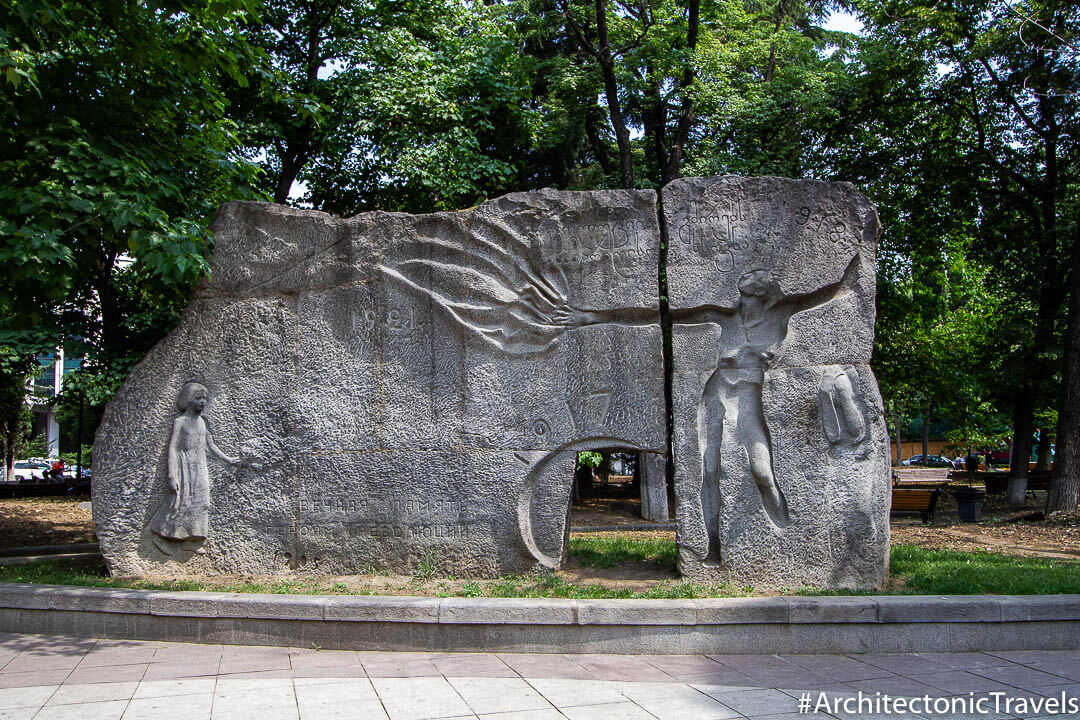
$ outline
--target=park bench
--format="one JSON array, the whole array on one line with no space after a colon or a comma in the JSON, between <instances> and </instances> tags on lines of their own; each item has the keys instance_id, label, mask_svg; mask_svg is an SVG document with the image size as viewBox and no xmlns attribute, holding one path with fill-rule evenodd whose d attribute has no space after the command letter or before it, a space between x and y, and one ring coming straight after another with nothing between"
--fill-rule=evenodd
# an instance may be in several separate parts
<instances>
[{"instance_id":1,"label":"park bench","mask_svg":"<svg viewBox=\"0 0 1080 720\"><path fill-rule=\"evenodd\" d=\"M892 503L891 512L920 512L923 524L933 524L936 506L942 492L941 488L913 488L893 487L892 492Z\"/></svg>"},{"instance_id":2,"label":"park bench","mask_svg":"<svg viewBox=\"0 0 1080 720\"><path fill-rule=\"evenodd\" d=\"M945 486L949 481L949 468L898 468L893 471L893 487L927 487L931 488Z\"/></svg>"},{"instance_id":3,"label":"park bench","mask_svg":"<svg viewBox=\"0 0 1080 720\"><path fill-rule=\"evenodd\" d=\"M976 473L973 479L983 479L987 494L1003 494L1007 491L1008 481L1008 473ZM1050 471L1030 471L1026 490L1031 493L1037 490L1048 491L1051 475Z\"/></svg>"}]
</instances>

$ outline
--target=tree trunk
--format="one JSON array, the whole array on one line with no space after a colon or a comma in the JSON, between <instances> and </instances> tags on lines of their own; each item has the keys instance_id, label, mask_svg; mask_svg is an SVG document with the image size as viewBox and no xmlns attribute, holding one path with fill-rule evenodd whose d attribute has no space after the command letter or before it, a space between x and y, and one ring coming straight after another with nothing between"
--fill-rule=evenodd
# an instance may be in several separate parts
<instances>
[{"instance_id":1,"label":"tree trunk","mask_svg":"<svg viewBox=\"0 0 1080 720\"><path fill-rule=\"evenodd\" d=\"M681 165L690 130L695 118L691 89L695 76L692 56L696 49L700 22L700 0L691 0L688 4L687 47L688 55L680 85L682 93L682 101L677 123L670 147L663 159L658 159L661 163L661 184L665 184L681 176Z\"/></svg>"},{"instance_id":2,"label":"tree trunk","mask_svg":"<svg viewBox=\"0 0 1080 720\"><path fill-rule=\"evenodd\" d=\"M296 178L307 161L309 154L306 149L299 150L279 148L279 157L281 161L281 168L275 188L274 195L274 202L278 204L286 204ZM303 142L305 148L310 146L310 139Z\"/></svg>"},{"instance_id":3,"label":"tree trunk","mask_svg":"<svg viewBox=\"0 0 1080 720\"><path fill-rule=\"evenodd\" d=\"M609 114L616 137L619 155L620 179L620 184L623 189L634 189L634 176L629 132L625 124L618 98L618 91L613 62L601 60L601 64L605 87L605 95L609 110Z\"/></svg>"},{"instance_id":4,"label":"tree trunk","mask_svg":"<svg viewBox=\"0 0 1080 720\"><path fill-rule=\"evenodd\" d=\"M299 166L289 162L282 158L282 167L275 187L274 196L274 202L278 204L286 204L291 193L291 189L299 170Z\"/></svg>"},{"instance_id":5,"label":"tree trunk","mask_svg":"<svg viewBox=\"0 0 1080 720\"><path fill-rule=\"evenodd\" d=\"M16 431L18 420L14 416L6 420L2 428L3 436L3 449L4 479L10 482L13 477L14 468L13 466L15 457L14 448L17 441Z\"/></svg>"},{"instance_id":6,"label":"tree trunk","mask_svg":"<svg viewBox=\"0 0 1080 720\"><path fill-rule=\"evenodd\" d=\"M1007 500L1010 505L1018 506L1025 503L1029 471L1029 463L1033 442L1034 418L1034 389L1028 386L1021 388L1014 397L1014 425L1013 446L1010 469Z\"/></svg>"},{"instance_id":7,"label":"tree trunk","mask_svg":"<svg viewBox=\"0 0 1080 720\"><path fill-rule=\"evenodd\" d=\"M1064 353L1058 424L1056 438L1056 452L1046 508L1047 513L1058 511L1072 511L1076 509L1080 487L1080 405L1080 222L1078 222L1072 253L1067 327L1064 342Z\"/></svg>"},{"instance_id":8,"label":"tree trunk","mask_svg":"<svg viewBox=\"0 0 1080 720\"><path fill-rule=\"evenodd\" d=\"M596 56L601 67L610 119L615 133L619 152L621 186L625 189L634 189L634 178L629 131L626 126L618 96L618 87L614 64L610 51L606 13L606 0L595 0L595 12L597 28L597 39Z\"/></svg>"},{"instance_id":9,"label":"tree trunk","mask_svg":"<svg viewBox=\"0 0 1080 720\"><path fill-rule=\"evenodd\" d=\"M930 412L931 407L928 402L924 407L922 430L922 446L923 464L926 465L927 463L926 459L929 454L929 434Z\"/></svg>"},{"instance_id":10,"label":"tree trunk","mask_svg":"<svg viewBox=\"0 0 1080 720\"><path fill-rule=\"evenodd\" d=\"M592 105L586 113L585 128L588 139L599 164L606 175L614 172L614 165L611 159L607 145L599 133L598 121L603 119L596 116L602 112L598 106Z\"/></svg>"},{"instance_id":11,"label":"tree trunk","mask_svg":"<svg viewBox=\"0 0 1080 720\"><path fill-rule=\"evenodd\" d=\"M606 10L606 0L595 0L594 7L596 26L596 43L591 42L575 19L568 2L561 3L563 15L577 38L582 49L594 57L599 64L604 84L605 98L608 108L610 121L615 134L619 153L620 184L623 189L634 189L634 180L630 136L623 115L618 95L618 84L615 72L614 58L609 43Z\"/></svg>"},{"instance_id":12,"label":"tree trunk","mask_svg":"<svg viewBox=\"0 0 1080 720\"><path fill-rule=\"evenodd\" d=\"M897 411L894 416L895 426L896 448L896 465L899 466L902 460L901 421L901 417L899 411Z\"/></svg>"},{"instance_id":13,"label":"tree trunk","mask_svg":"<svg viewBox=\"0 0 1080 720\"><path fill-rule=\"evenodd\" d=\"M103 244L99 249L94 278L94 288L98 295L101 317L102 339L101 345L109 357L119 354L126 342L123 330L123 321L119 299L112 281L112 272L117 254L115 248Z\"/></svg>"},{"instance_id":14,"label":"tree trunk","mask_svg":"<svg viewBox=\"0 0 1080 720\"><path fill-rule=\"evenodd\" d=\"M661 187L665 184L663 174L667 156L666 137L666 108L661 96L659 81L656 77L653 66L646 66L646 82L643 91L643 106L641 114L645 138L652 138L652 146L658 171L655 179Z\"/></svg>"}]
</instances>

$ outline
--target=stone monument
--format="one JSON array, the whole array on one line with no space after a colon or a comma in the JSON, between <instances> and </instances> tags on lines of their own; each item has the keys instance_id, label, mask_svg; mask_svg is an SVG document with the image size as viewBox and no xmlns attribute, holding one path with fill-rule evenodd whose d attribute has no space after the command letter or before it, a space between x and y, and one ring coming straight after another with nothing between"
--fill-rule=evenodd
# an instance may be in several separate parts
<instances>
[{"instance_id":1,"label":"stone monument","mask_svg":"<svg viewBox=\"0 0 1080 720\"><path fill-rule=\"evenodd\" d=\"M770 586L814 585L873 588L883 584L888 545L888 457L880 398L868 364L872 341L876 213L850 186L768 178L679 179L663 189L662 212L654 191L532 192L507 195L467 211L421 215L373 212L346 219L268 204L232 202L219 211L210 273L175 329L132 371L98 428L94 456L94 514L103 553L114 574L411 572L423 562L459 576L480 576L558 566L565 552L571 484L577 452L601 448L636 452L652 497L664 498L665 455L672 444L681 572L688 577ZM669 436L658 280L664 236L671 310L673 438Z\"/></svg>"}]
</instances>

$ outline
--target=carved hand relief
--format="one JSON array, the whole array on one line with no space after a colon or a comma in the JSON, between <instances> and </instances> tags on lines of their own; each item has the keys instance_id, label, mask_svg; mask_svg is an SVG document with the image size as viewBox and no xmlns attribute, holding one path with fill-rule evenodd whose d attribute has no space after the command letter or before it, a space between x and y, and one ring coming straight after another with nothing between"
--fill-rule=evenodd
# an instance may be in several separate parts
<instances>
[{"instance_id":1,"label":"carved hand relief","mask_svg":"<svg viewBox=\"0 0 1080 720\"><path fill-rule=\"evenodd\" d=\"M182 413L174 421L168 448L168 494L149 523L155 545L169 556L184 551L201 552L208 530L210 502L210 482L207 460L207 449L222 462L238 466L241 462L240 458L226 455L215 443L202 414L209 400L207 387L195 382L188 382L182 387L176 404Z\"/></svg>"},{"instance_id":2,"label":"carved hand relief","mask_svg":"<svg viewBox=\"0 0 1080 720\"><path fill-rule=\"evenodd\" d=\"M422 257L378 265L383 276L435 302L453 321L501 351L513 355L539 354L554 345L567 331L590 325L610 323L638 326L659 324L658 308L622 308L591 310L574 306L570 301L571 291L564 265L580 264L596 256L598 262L606 258L614 264L616 253L640 253L640 223L626 223L617 231L607 225L589 226L571 245L569 239L541 238L538 242L545 263L534 263L530 242L505 223L490 217L474 217L470 225L466 253L461 254L461 264ZM418 248L417 255L430 256L441 252L445 257L447 248L441 240L430 239L431 249Z\"/></svg>"},{"instance_id":3,"label":"carved hand relief","mask_svg":"<svg viewBox=\"0 0 1080 720\"><path fill-rule=\"evenodd\" d=\"M830 444L837 445L843 442L854 444L861 442L865 436L866 424L863 416L855 400L855 395L851 378L848 373L852 368L842 368L834 366L825 369L819 387L819 405L823 430Z\"/></svg>"}]
</instances>

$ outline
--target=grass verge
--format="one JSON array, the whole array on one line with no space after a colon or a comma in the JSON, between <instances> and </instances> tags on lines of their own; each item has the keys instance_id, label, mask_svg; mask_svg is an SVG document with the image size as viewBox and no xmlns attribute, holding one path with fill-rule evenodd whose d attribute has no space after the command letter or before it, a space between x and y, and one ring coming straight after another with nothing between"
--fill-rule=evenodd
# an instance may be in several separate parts
<instances>
[{"instance_id":1,"label":"grass verge","mask_svg":"<svg viewBox=\"0 0 1080 720\"><path fill-rule=\"evenodd\" d=\"M892 546L890 565L893 576L902 579L905 594L1018 594L1047 594L1080 593L1080 562L1033 557L1014 557L986 551L966 552L931 550L909 545Z\"/></svg>"},{"instance_id":2,"label":"grass verge","mask_svg":"<svg viewBox=\"0 0 1080 720\"><path fill-rule=\"evenodd\" d=\"M569 598L594 599L646 598L667 599L745 596L754 594L753 588L738 588L721 584L704 584L678 580L659 580L644 590L599 583L573 583L554 573L512 574L491 580L460 580L427 576L422 572L395 585L385 580L366 582L363 575L345 582L315 578L278 580L262 582L199 582L191 580L150 581L108 577L101 566L81 566L63 561L47 561L27 565L0 566L0 582L9 582L159 590L192 590L249 593L332 594L368 595L379 594L403 594L466 597ZM965 552L930 550L908 545L893 546L891 556L892 588L883 594L1043 594L1080 593L1080 562L1007 556L990 552ZM571 538L570 557L576 564L611 569L623 563L656 563L665 570L675 567L675 542L660 538ZM802 588L784 593L804 595L877 594L881 591L855 593Z\"/></svg>"},{"instance_id":3,"label":"grass verge","mask_svg":"<svg viewBox=\"0 0 1080 720\"><path fill-rule=\"evenodd\" d=\"M677 547L674 541L668 539L652 537L638 538L623 536L571 536L569 543L569 556L581 565L602 568L612 568L624 562L655 563L666 569L674 570L676 566Z\"/></svg>"}]
</instances>

